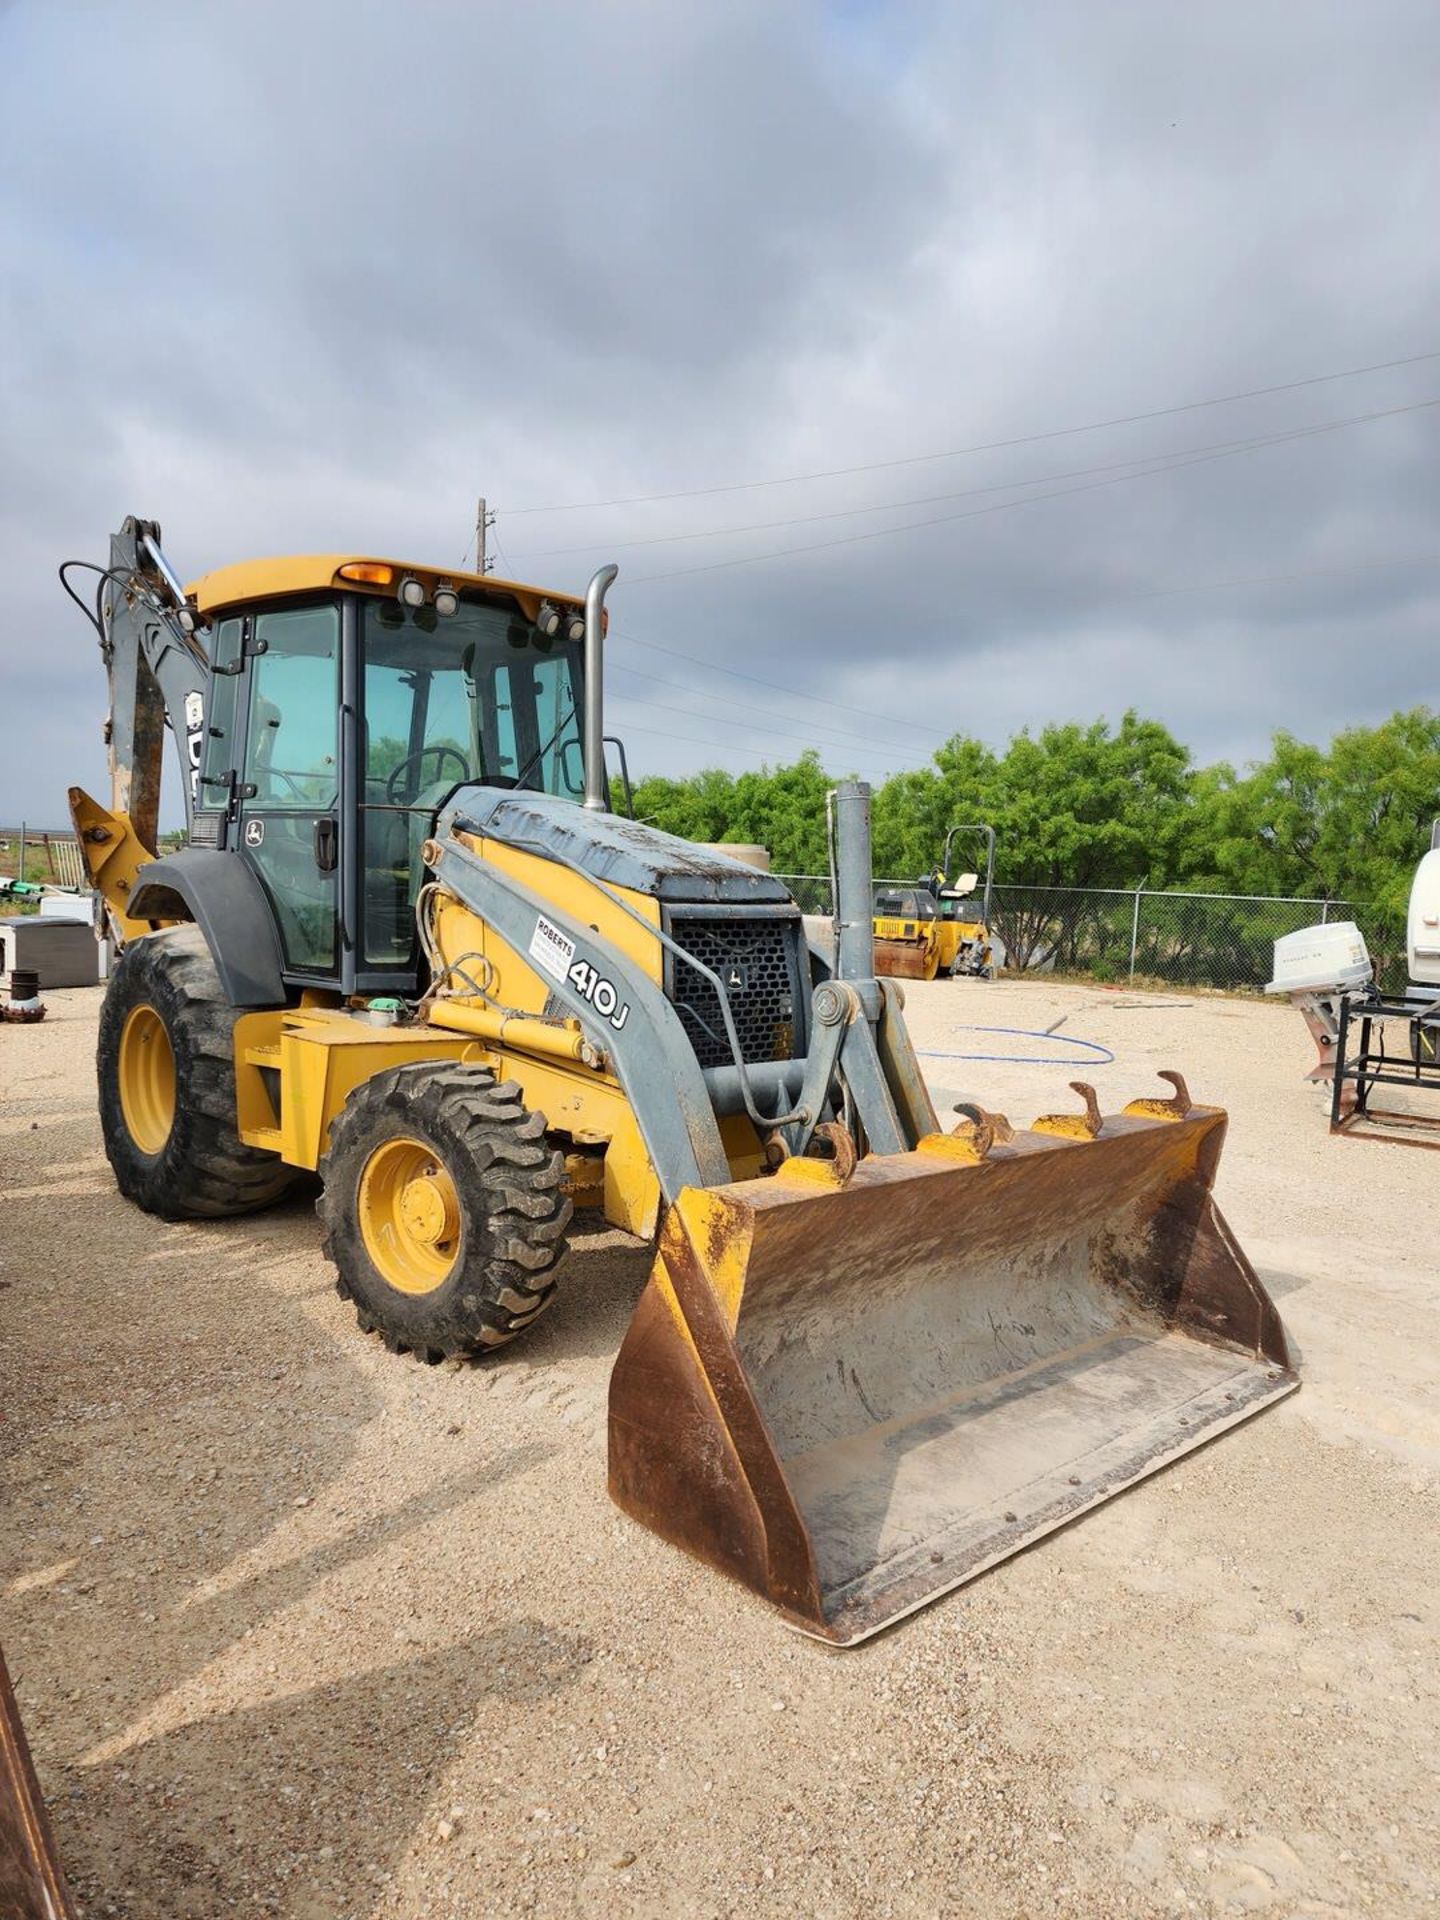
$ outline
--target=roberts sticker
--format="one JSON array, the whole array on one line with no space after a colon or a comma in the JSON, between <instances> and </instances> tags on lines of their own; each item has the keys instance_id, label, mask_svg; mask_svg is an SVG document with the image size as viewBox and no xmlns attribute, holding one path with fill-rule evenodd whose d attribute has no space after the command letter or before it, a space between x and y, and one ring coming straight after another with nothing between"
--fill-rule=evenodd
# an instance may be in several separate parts
<instances>
[{"instance_id":1,"label":"roberts sticker","mask_svg":"<svg viewBox=\"0 0 1440 1920\"><path fill-rule=\"evenodd\" d=\"M561 982L566 981L576 950L573 941L544 917L539 916L529 946L529 953L541 969L554 979Z\"/></svg>"}]
</instances>

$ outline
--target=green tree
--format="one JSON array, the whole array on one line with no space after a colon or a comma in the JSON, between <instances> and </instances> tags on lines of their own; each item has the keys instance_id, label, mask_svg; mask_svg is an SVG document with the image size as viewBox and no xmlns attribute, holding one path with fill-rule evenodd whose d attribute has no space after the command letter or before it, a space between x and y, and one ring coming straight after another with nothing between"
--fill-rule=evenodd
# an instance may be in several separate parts
<instances>
[{"instance_id":1,"label":"green tree","mask_svg":"<svg viewBox=\"0 0 1440 1920\"><path fill-rule=\"evenodd\" d=\"M875 869L884 878L914 879L934 869L950 824L987 821L997 832L997 879L1002 885L1052 889L1170 887L1353 900L1392 920L1403 912L1413 870L1440 807L1440 714L1416 707L1374 726L1346 729L1326 749L1278 732L1268 758L1239 773L1226 763L1196 770L1188 751L1163 724L1128 711L1117 725L1068 722L1019 733L999 755L974 738L955 734L924 767L897 774L877 788L873 809ZM636 789L636 813L685 838L708 842L753 841L768 847L777 872L825 872L825 796L836 778L812 750L791 764L737 776L711 768L682 779L646 778ZM978 850L956 846L952 867L978 860Z\"/></svg>"},{"instance_id":2,"label":"green tree","mask_svg":"<svg viewBox=\"0 0 1440 1920\"><path fill-rule=\"evenodd\" d=\"M1114 733L1105 721L1048 725L1034 738L1026 730L1014 737L998 765L991 816L998 837L997 870L1006 883L1036 886L1093 888L1165 885L1168 849L1177 841L1191 785L1190 754L1162 724L1127 712Z\"/></svg>"},{"instance_id":3,"label":"green tree","mask_svg":"<svg viewBox=\"0 0 1440 1920\"><path fill-rule=\"evenodd\" d=\"M992 823L998 795L998 764L993 753L979 741L955 734L936 753L930 766L893 775L876 792L872 814L876 874L898 879L917 879L931 872L942 858L947 833L952 824ZM957 843L952 852L952 867L978 858L976 847Z\"/></svg>"},{"instance_id":4,"label":"green tree","mask_svg":"<svg viewBox=\"0 0 1440 1920\"><path fill-rule=\"evenodd\" d=\"M1388 916L1403 913L1416 860L1428 845L1431 822L1440 811L1440 715L1422 707L1394 714L1377 726L1349 728L1335 737L1327 751L1282 732L1275 734L1270 757L1241 776L1219 781L1209 798L1210 826L1194 836L1194 844L1211 846L1216 880L1237 891L1363 901Z\"/></svg>"},{"instance_id":5,"label":"green tree","mask_svg":"<svg viewBox=\"0 0 1440 1920\"><path fill-rule=\"evenodd\" d=\"M762 845L769 850L773 868L778 872L822 874L827 870L826 796L835 784L835 777L825 771L815 750L808 750L792 765L739 775L735 783L735 810L730 828L721 838Z\"/></svg>"},{"instance_id":6,"label":"green tree","mask_svg":"<svg viewBox=\"0 0 1440 1920\"><path fill-rule=\"evenodd\" d=\"M735 778L726 771L711 768L679 780L653 776L641 780L634 789L635 817L679 836L702 843L716 842L726 837L735 813Z\"/></svg>"}]
</instances>

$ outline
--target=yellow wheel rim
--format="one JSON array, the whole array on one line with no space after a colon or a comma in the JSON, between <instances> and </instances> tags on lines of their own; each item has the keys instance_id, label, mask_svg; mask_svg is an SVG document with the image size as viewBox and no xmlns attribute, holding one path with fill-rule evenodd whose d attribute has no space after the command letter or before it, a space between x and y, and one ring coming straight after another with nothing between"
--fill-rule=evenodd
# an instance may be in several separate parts
<instances>
[{"instance_id":1,"label":"yellow wheel rim","mask_svg":"<svg viewBox=\"0 0 1440 1920\"><path fill-rule=\"evenodd\" d=\"M153 1007L141 1004L130 1011L122 1029L119 1051L119 1092L124 1123L134 1145L145 1155L157 1156L165 1146L172 1130L176 1107L176 1077L173 1051L164 1022Z\"/></svg>"},{"instance_id":2,"label":"yellow wheel rim","mask_svg":"<svg viewBox=\"0 0 1440 1920\"><path fill-rule=\"evenodd\" d=\"M358 1191L358 1218L366 1252L383 1279L398 1291L412 1295L428 1294L442 1285L456 1264L461 1236L461 1210L454 1182L433 1148L413 1138L397 1137L374 1149L362 1169Z\"/></svg>"}]
</instances>

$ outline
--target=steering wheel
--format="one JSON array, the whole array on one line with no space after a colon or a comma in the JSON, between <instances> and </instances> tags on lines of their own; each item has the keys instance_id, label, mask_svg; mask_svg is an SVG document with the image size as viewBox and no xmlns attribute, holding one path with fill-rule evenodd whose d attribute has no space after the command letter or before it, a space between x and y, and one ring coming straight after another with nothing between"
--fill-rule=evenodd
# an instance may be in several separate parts
<instances>
[{"instance_id":1,"label":"steering wheel","mask_svg":"<svg viewBox=\"0 0 1440 1920\"><path fill-rule=\"evenodd\" d=\"M418 751L407 756L392 769L386 780L386 799L392 803L397 803L401 778L410 768L420 765L427 756L437 756L436 778L438 778L445 759L449 757L459 764L461 779L470 778L470 769L467 757L458 749L450 745L437 743L423 747Z\"/></svg>"},{"instance_id":2,"label":"steering wheel","mask_svg":"<svg viewBox=\"0 0 1440 1920\"><path fill-rule=\"evenodd\" d=\"M316 808L317 804L313 795L304 792L300 784L302 778L314 779L315 775L298 775L282 768L270 767L262 770L270 782L284 781L294 804L304 807ZM270 797L272 805L278 800L278 795L273 792Z\"/></svg>"}]
</instances>

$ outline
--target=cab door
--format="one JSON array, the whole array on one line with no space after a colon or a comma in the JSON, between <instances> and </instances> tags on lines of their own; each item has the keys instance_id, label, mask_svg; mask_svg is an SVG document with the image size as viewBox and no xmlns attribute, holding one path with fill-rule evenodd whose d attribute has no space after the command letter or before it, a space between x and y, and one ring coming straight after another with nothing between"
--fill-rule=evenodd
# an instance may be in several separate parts
<instances>
[{"instance_id":1,"label":"cab door","mask_svg":"<svg viewBox=\"0 0 1440 1920\"><path fill-rule=\"evenodd\" d=\"M262 611L251 617L245 648L245 742L229 843L256 871L272 903L281 939L287 978L334 981L339 971L338 922L340 863L340 609L334 602Z\"/></svg>"}]
</instances>

